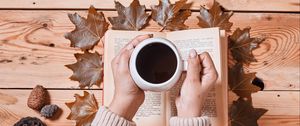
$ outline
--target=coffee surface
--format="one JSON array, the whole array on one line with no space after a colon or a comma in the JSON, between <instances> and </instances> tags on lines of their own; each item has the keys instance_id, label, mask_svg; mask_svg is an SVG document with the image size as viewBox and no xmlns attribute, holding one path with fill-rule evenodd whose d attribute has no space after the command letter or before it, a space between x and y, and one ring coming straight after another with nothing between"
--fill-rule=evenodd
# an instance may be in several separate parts
<instances>
[{"instance_id":1,"label":"coffee surface","mask_svg":"<svg viewBox=\"0 0 300 126\"><path fill-rule=\"evenodd\" d=\"M137 56L136 62L137 70L140 76L145 80L151 83L157 84L162 83L168 80L172 77L176 70L177 66L177 59L175 54L172 49L168 46L164 44L160 43L154 43L147 45L143 48L142 48Z\"/></svg>"}]
</instances>

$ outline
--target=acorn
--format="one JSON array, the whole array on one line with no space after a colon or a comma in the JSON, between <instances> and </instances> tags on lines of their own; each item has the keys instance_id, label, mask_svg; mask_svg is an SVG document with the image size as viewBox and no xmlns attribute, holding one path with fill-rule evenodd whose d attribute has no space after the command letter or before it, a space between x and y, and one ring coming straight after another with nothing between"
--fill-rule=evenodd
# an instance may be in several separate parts
<instances>
[{"instance_id":1,"label":"acorn","mask_svg":"<svg viewBox=\"0 0 300 126\"><path fill-rule=\"evenodd\" d=\"M46 90L43 86L39 85L37 85L31 92L29 97L28 98L27 102L27 106L30 108L38 111L47 104L47 98L48 94Z\"/></svg>"}]
</instances>

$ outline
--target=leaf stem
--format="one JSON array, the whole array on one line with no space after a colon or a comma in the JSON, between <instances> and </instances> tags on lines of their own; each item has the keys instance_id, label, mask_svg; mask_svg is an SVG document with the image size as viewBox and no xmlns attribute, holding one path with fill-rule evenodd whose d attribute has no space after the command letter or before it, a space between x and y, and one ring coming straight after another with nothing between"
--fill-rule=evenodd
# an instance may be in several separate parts
<instances>
[{"instance_id":1,"label":"leaf stem","mask_svg":"<svg viewBox=\"0 0 300 126\"><path fill-rule=\"evenodd\" d=\"M165 26L164 26L158 31L161 32L165 29Z\"/></svg>"}]
</instances>

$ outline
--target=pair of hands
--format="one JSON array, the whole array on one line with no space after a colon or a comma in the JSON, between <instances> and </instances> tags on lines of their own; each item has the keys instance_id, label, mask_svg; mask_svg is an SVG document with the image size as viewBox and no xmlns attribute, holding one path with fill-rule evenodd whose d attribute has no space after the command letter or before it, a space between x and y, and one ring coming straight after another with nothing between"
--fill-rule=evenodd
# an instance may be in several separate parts
<instances>
[{"instance_id":1,"label":"pair of hands","mask_svg":"<svg viewBox=\"0 0 300 126\"><path fill-rule=\"evenodd\" d=\"M191 50L189 56L188 60L188 64L187 75L183 84L179 95L176 100L176 105L179 117L197 117L201 116L201 110L206 96L208 92L217 79L217 73L211 58L207 52L198 55L195 50ZM112 66L113 73L115 85L115 93L112 101L109 107L111 111L123 117L128 120L132 120L135 114L144 101L145 97L144 91L137 87L130 74L129 67L129 60L132 53L134 49L139 43L148 38L150 38L154 35L148 34L150 35L140 35L135 38L125 46L113 60L111 64Z\"/></svg>"}]
</instances>

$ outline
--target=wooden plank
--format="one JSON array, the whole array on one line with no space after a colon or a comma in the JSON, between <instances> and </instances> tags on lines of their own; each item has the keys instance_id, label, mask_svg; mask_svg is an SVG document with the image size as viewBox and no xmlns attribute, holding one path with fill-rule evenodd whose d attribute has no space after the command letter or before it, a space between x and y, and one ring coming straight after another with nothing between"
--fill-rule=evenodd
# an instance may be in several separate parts
<instances>
[{"instance_id":1,"label":"wooden plank","mask_svg":"<svg viewBox=\"0 0 300 126\"><path fill-rule=\"evenodd\" d=\"M9 9L13 9L11 8L18 9L87 9L90 5L94 5L96 8L103 9L114 9L114 2L111 0L100 0L102 1L96 0L73 0L72 2L68 2L59 0L21 0L23 1L15 0L1 0L0 3L0 8ZM298 0L267 0L269 1L261 0L216 0L219 1L226 9L230 10L239 11L276 11L295 12L300 12L299 5L300 4ZM196 0L187 0L189 1L187 2L191 4L191 9L195 10L199 10L199 6L202 5L202 1ZM149 10L150 6L150 5L154 5L158 4L158 0L140 0L140 3L145 5ZM123 4L127 6L131 3L126 0L117 0L119 1ZM178 0L169 0L173 3Z\"/></svg>"},{"instance_id":2,"label":"wooden plank","mask_svg":"<svg viewBox=\"0 0 300 126\"><path fill-rule=\"evenodd\" d=\"M4 62L0 63L0 88L29 88L33 87L37 84L41 84L48 88L77 88L78 83L67 79L73 73L63 65L67 64L74 63L73 53L80 51L69 47L69 41L63 37L64 33L71 31L74 27L68 19L67 14L77 12L85 17L87 11L39 11L7 10L0 10L0 60L13 60L8 63ZM265 90L299 90L300 83L299 81L300 73L298 68L300 67L299 58L300 60L299 52L299 34L300 18L299 14L255 13L235 13L231 20L235 23L232 29L239 27L243 28L248 26L252 26L252 32L253 36L265 36L266 40L259 49L255 50L255 54L258 60L258 62L251 65L249 70L257 72L258 77L265 81ZM192 28L199 28L197 24L199 20L195 17L199 14L195 11L190 18L185 22ZM157 31L161 28L152 19L149 26L143 30L152 31ZM105 11L105 15L110 16L116 16L116 12L112 11ZM95 49L101 52L101 45ZM26 57L25 61L22 57Z\"/></svg>"},{"instance_id":3,"label":"wooden plank","mask_svg":"<svg viewBox=\"0 0 300 126\"><path fill-rule=\"evenodd\" d=\"M275 115L279 116L283 115L288 116L288 115L295 116L300 116L300 109L299 111L300 105L300 92L298 91L260 91L256 93L253 93L252 96L252 103L255 109L256 108L264 108L268 110L266 114L264 115ZM236 95L231 92L229 92L229 104L230 104L239 97L236 96Z\"/></svg>"},{"instance_id":4,"label":"wooden plank","mask_svg":"<svg viewBox=\"0 0 300 126\"><path fill-rule=\"evenodd\" d=\"M283 115L279 116L262 116L258 121L259 126L299 126L300 124L300 119L299 115L297 116L286 116Z\"/></svg>"},{"instance_id":5,"label":"wooden plank","mask_svg":"<svg viewBox=\"0 0 300 126\"><path fill-rule=\"evenodd\" d=\"M83 95L83 90L49 90L49 92L51 99L51 104L55 104L59 106L62 110L60 115L51 120L50 119L46 119L43 117L41 117L39 113L27 107L27 99L30 93L30 90L0 90L0 125L3 126L11 126L20 119L20 118L29 116L34 117L36 117L40 119L48 125L46 126L68 126L75 125L75 121L69 120L66 119L66 118L70 112L69 108L65 105L65 102L71 102L75 100L74 95L76 93L80 95ZM102 102L101 92L103 92L100 90L90 90L89 92L93 92L100 106L100 102Z\"/></svg>"},{"instance_id":6,"label":"wooden plank","mask_svg":"<svg viewBox=\"0 0 300 126\"><path fill-rule=\"evenodd\" d=\"M74 99L73 94L77 93L81 95L83 94L83 90L48 90L51 97L51 103L57 105L62 108L62 115L58 119L54 120L48 120L43 118L36 112L27 107L26 102L27 104L27 98L31 90L0 90L0 125L11 125L16 122L20 118L26 116L34 116L39 118L46 122L48 126L57 125L74 125L74 121L67 120L65 119L70 111L65 105L64 103L73 101ZM265 92L261 92L254 95L254 100L260 100L260 106L256 105L256 101L254 101L255 107L263 107L269 110L259 121L259 124L266 126L273 126L272 124L282 125L289 126L296 126L296 124L299 124L299 115L292 115L288 113L294 113L299 112L296 102L300 100L298 96L298 100L293 99L289 97L295 97L295 93L293 94L286 92L280 93L281 97L275 101L272 97L274 94L276 99L278 92L273 91L269 92ZM90 90L90 92L94 93L100 105L101 99L101 90ZM282 113L275 112L278 111Z\"/></svg>"},{"instance_id":7,"label":"wooden plank","mask_svg":"<svg viewBox=\"0 0 300 126\"><path fill-rule=\"evenodd\" d=\"M233 16L231 21L234 22L233 30L237 27L244 28L248 26L252 26L251 35L255 37L263 37L267 39L262 43L260 48L253 51L255 56L258 61L251 64L249 68L248 67L249 72L257 72L257 76L262 79L265 83L265 90L299 90L300 84L300 31L300 14L291 14L288 16L284 14L256 14L247 13L243 14L236 14Z\"/></svg>"},{"instance_id":8,"label":"wooden plank","mask_svg":"<svg viewBox=\"0 0 300 126\"><path fill-rule=\"evenodd\" d=\"M300 113L300 109L299 111L300 105L300 92L298 91L262 91L264 92L260 92L252 94L254 108L265 108L269 110L266 114L267 115L299 115Z\"/></svg>"},{"instance_id":9,"label":"wooden plank","mask_svg":"<svg viewBox=\"0 0 300 126\"><path fill-rule=\"evenodd\" d=\"M42 85L48 88L78 88L78 82L69 80L69 76L73 75L71 71L63 65L75 63L76 61L73 56L73 54L81 51L69 47L70 42L63 37L65 33L72 30L73 26L67 17L67 12L56 11L48 15L46 10L42 12L28 11L24 13L21 11L7 11L14 13L16 17L8 18L1 18L0 21L1 26L0 35L1 42L0 43L0 59L3 60L8 59L13 61L11 63L1 62L0 67L1 79L0 88L31 88L38 84ZM0 15L5 13L3 10ZM96 48L98 52L101 49Z\"/></svg>"}]
</instances>

